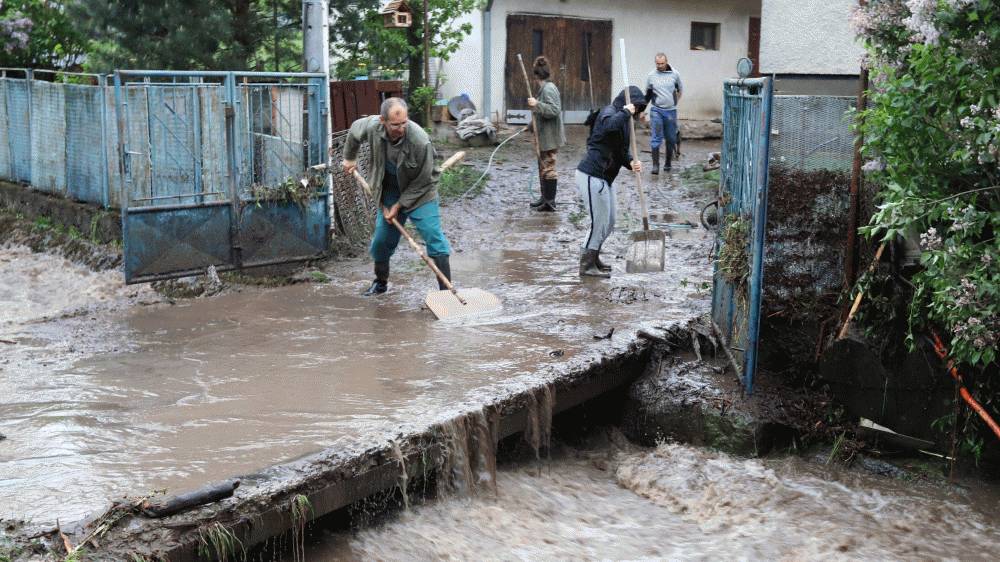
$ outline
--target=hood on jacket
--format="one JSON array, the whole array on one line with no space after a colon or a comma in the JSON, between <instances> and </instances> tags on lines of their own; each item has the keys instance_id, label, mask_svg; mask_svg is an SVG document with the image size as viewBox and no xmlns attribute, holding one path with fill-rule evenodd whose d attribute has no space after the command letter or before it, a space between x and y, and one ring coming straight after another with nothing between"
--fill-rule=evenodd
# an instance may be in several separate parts
<instances>
[{"instance_id":1,"label":"hood on jacket","mask_svg":"<svg viewBox=\"0 0 1000 562\"><path fill-rule=\"evenodd\" d=\"M629 85L629 95L632 102L636 108L636 114L640 113L646 108L646 97L642 90L635 86ZM625 90L623 89L614 100L612 104L616 109L621 110L626 105Z\"/></svg>"}]
</instances>

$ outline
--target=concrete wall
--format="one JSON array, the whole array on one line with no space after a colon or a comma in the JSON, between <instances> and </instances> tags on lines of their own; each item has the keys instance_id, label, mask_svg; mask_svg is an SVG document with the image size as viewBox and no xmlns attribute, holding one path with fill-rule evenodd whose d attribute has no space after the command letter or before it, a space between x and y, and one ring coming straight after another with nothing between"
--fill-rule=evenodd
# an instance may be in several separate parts
<instances>
[{"instance_id":1,"label":"concrete wall","mask_svg":"<svg viewBox=\"0 0 1000 562\"><path fill-rule=\"evenodd\" d=\"M857 0L761 0L761 72L767 74L798 74L857 75L860 69L859 62L864 50L857 42L849 24L851 8L857 5Z\"/></svg>"},{"instance_id":2,"label":"concrete wall","mask_svg":"<svg viewBox=\"0 0 1000 562\"><path fill-rule=\"evenodd\" d=\"M523 0L494 0L491 15L490 111L504 111L504 64L506 49L506 16L513 13L554 15L611 20L613 28L612 92L620 91L623 86L618 46L619 38L625 37L631 82L642 85L648 72L654 68L653 57L658 50L667 53L671 63L681 74L686 89L679 111L680 119L712 119L720 116L722 107L721 80L735 75L736 60L747 55L749 18L760 14L760 0L720 0L712 3L695 0L640 0L614 5L594 0L539 1ZM441 70L448 77L441 94L450 97L466 91L480 110L484 110L483 73L483 15L477 11L463 19L473 24L473 31L461 48ZM720 49L716 51L690 51L690 26L692 21L720 23ZM597 100L606 104L611 100Z\"/></svg>"}]
</instances>

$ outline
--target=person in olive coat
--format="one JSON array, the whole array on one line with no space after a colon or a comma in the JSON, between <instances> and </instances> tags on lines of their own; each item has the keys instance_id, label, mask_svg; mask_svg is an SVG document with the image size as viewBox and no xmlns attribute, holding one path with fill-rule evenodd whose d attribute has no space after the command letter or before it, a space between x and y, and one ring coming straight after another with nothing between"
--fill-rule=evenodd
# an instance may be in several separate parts
<instances>
[{"instance_id":1,"label":"person in olive coat","mask_svg":"<svg viewBox=\"0 0 1000 562\"><path fill-rule=\"evenodd\" d=\"M553 82L549 81L551 74L548 60L543 56L538 56L533 63L532 70L539 93L537 97L529 97L527 102L534 115L537 132L539 155L539 174L541 186L541 196L530 205L533 209L543 212L554 212L557 189L556 157L559 148L565 144L565 134L563 125L560 92Z\"/></svg>"}]
</instances>

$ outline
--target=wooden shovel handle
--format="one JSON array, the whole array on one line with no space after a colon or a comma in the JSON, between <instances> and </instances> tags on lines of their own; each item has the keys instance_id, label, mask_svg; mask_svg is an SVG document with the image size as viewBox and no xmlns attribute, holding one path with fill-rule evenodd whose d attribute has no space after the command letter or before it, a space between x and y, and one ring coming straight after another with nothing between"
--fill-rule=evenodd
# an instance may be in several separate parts
<instances>
[{"instance_id":1,"label":"wooden shovel handle","mask_svg":"<svg viewBox=\"0 0 1000 562\"><path fill-rule=\"evenodd\" d=\"M389 221L405 238L413 250L417 252L426 264L431 268L438 278L454 295L463 305L467 304L467 300L460 296L455 288L452 284L444 275L437 266L399 222L394 218ZM355 178L367 193L371 196L372 192L370 187L367 182L356 169L352 172ZM460 152L453 156L445 163L449 166L464 157L464 152ZM447 169L443 165L442 169ZM382 212L380 208L377 212Z\"/></svg>"},{"instance_id":2,"label":"wooden shovel handle","mask_svg":"<svg viewBox=\"0 0 1000 562\"><path fill-rule=\"evenodd\" d=\"M649 231L649 221L642 181L640 172L635 172L638 191L643 222L643 229ZM625 85L625 90L626 104L631 104L630 95L630 86L625 55L625 45L623 37L620 41L620 47L622 62L623 81ZM638 160L638 154L635 129L635 117L633 113L629 118L630 130L630 135L631 153L634 160Z\"/></svg>"},{"instance_id":3,"label":"wooden shovel handle","mask_svg":"<svg viewBox=\"0 0 1000 562\"><path fill-rule=\"evenodd\" d=\"M535 148L536 156L540 161L540 150L537 126L535 115L533 109L529 109L531 113L534 146ZM518 52L517 57L525 81L528 94L528 97L533 97L530 81L525 68L521 54Z\"/></svg>"}]
</instances>

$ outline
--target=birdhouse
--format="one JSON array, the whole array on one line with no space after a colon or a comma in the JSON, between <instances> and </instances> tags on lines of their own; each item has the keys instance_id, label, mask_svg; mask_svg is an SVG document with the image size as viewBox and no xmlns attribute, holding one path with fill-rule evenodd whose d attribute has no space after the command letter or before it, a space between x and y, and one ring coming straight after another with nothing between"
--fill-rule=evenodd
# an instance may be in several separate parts
<instances>
[{"instance_id":1,"label":"birdhouse","mask_svg":"<svg viewBox=\"0 0 1000 562\"><path fill-rule=\"evenodd\" d=\"M413 16L412 11L408 4L405 0L391 0L382 8L380 12L383 16L384 28L406 28L411 27L413 20Z\"/></svg>"}]
</instances>

